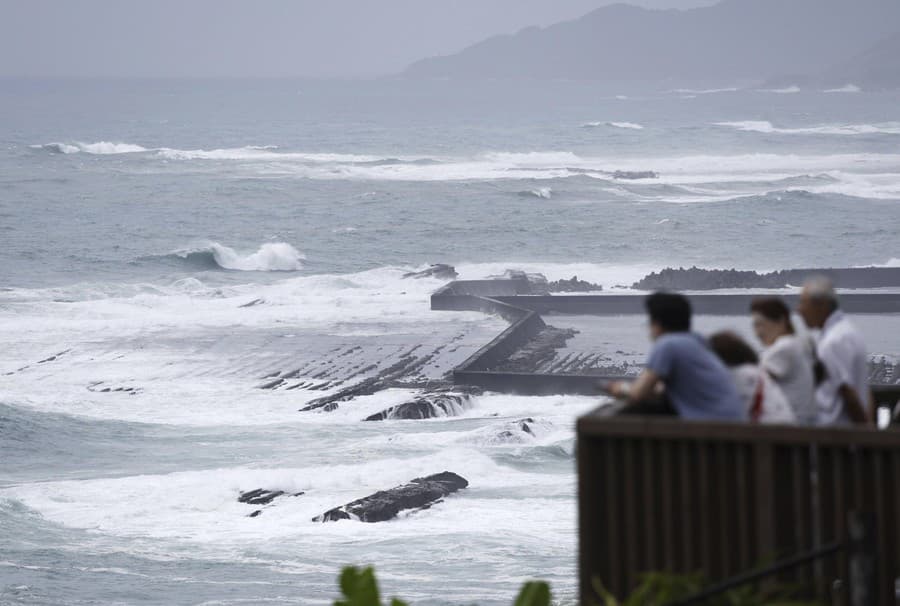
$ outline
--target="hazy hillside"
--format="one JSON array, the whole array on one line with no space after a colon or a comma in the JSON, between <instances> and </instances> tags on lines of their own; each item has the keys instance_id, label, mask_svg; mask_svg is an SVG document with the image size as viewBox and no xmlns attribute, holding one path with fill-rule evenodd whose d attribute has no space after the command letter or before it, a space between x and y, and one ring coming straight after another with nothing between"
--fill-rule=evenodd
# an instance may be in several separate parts
<instances>
[{"instance_id":1,"label":"hazy hillside","mask_svg":"<svg viewBox=\"0 0 900 606\"><path fill-rule=\"evenodd\" d=\"M823 77L824 82L829 85L853 84L866 89L900 88L900 31L885 38L872 47L851 59L828 70Z\"/></svg>"},{"instance_id":2,"label":"hazy hillside","mask_svg":"<svg viewBox=\"0 0 900 606\"><path fill-rule=\"evenodd\" d=\"M683 82L696 81L731 81L769 77L775 74L818 74L863 51L875 41L891 34L900 22L900 0L725 0L716 6L687 10L649 10L621 4L600 8L578 19L543 28L528 28L514 35L493 37L451 56L429 58L412 64L404 74L413 77L487 78L501 77L599 79Z\"/></svg>"}]
</instances>

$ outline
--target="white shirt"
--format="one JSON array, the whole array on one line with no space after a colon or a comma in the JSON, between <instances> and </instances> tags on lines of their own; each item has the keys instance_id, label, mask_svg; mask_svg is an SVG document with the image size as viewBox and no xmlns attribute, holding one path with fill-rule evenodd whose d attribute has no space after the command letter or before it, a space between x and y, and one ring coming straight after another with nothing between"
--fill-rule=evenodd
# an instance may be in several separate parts
<instances>
[{"instance_id":1,"label":"white shirt","mask_svg":"<svg viewBox=\"0 0 900 606\"><path fill-rule=\"evenodd\" d=\"M771 346L762 353L760 364L780 387L793 410L799 423L809 425L815 424L818 416L815 397L815 382L813 370L813 354L807 340L792 334L780 336Z\"/></svg>"},{"instance_id":2,"label":"white shirt","mask_svg":"<svg viewBox=\"0 0 900 606\"><path fill-rule=\"evenodd\" d=\"M757 396L761 396L761 413L758 419L759 423L793 424L797 422L796 416L785 395L777 383L757 365L748 363L730 368L738 392L742 399L749 417L752 413L752 408L756 402Z\"/></svg>"},{"instance_id":3,"label":"white shirt","mask_svg":"<svg viewBox=\"0 0 900 606\"><path fill-rule=\"evenodd\" d=\"M868 407L869 399L868 372L868 359L863 340L859 331L846 317L842 311L836 310L829 317L824 326L817 349L819 359L825 367L826 377L816 390L816 400L818 408L818 421L819 425L850 424L851 421L839 391L842 385L847 385L855 390L863 405Z\"/></svg>"}]
</instances>

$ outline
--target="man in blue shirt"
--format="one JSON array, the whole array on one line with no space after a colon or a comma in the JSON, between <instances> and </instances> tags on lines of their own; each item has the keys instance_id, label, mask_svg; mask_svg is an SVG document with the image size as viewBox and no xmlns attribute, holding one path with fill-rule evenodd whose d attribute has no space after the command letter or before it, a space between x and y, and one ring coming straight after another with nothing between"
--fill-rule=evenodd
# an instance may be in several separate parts
<instances>
[{"instance_id":1,"label":"man in blue shirt","mask_svg":"<svg viewBox=\"0 0 900 606\"><path fill-rule=\"evenodd\" d=\"M654 342L644 372L632 383L618 381L609 385L606 390L613 396L628 401L624 412L640 412L648 402L664 399L681 418L699 420L746 420L748 416L728 370L715 354L711 351L703 337L691 331L691 309L689 301L683 295L668 293L654 293L646 298L645 305L649 316L651 337Z\"/></svg>"}]
</instances>

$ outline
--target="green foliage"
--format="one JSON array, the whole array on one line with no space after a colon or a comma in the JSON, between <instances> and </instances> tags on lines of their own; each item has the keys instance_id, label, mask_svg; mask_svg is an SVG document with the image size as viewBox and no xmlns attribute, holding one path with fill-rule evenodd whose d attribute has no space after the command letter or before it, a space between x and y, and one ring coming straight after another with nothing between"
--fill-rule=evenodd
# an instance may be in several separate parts
<instances>
[{"instance_id":1,"label":"green foliage","mask_svg":"<svg viewBox=\"0 0 900 606\"><path fill-rule=\"evenodd\" d=\"M599 579L594 579L592 585L601 602L591 606L666 606L688 598L707 588L707 582L701 574L675 574L660 572L653 572L641 575L641 582L624 601L620 601L608 591ZM796 593L796 588L788 585L764 583L759 587L747 584L711 597L703 602L704 606L815 606L816 602L807 602L791 600Z\"/></svg>"},{"instance_id":2,"label":"green foliage","mask_svg":"<svg viewBox=\"0 0 900 606\"><path fill-rule=\"evenodd\" d=\"M382 606L373 567L362 569L350 566L343 569L339 578L339 583L344 599L335 601L334 606ZM390 606L408 606L403 602L395 598L390 601Z\"/></svg>"},{"instance_id":3,"label":"green foliage","mask_svg":"<svg viewBox=\"0 0 900 606\"><path fill-rule=\"evenodd\" d=\"M514 603L514 606L550 606L551 602L551 594L549 585L545 582L541 581L529 581L524 584L519 594Z\"/></svg>"},{"instance_id":4,"label":"green foliage","mask_svg":"<svg viewBox=\"0 0 900 606\"><path fill-rule=\"evenodd\" d=\"M707 582L702 574L674 574L662 572L653 572L642 575L640 583L626 599L620 601L608 591L599 579L594 579L592 585L601 602L594 601L587 606L667 606L685 599L698 593L707 587ZM815 606L814 602L791 601L792 596L797 592L795 587L770 583L764 583L759 586L748 584L711 597L703 602L704 606ZM362 569L350 566L343 569L338 580L343 599L335 601L334 606L382 606L375 574L372 566ZM524 584L513 606L551 606L551 593L549 585L542 581L529 581ZM393 597L388 606L408 606L402 601Z\"/></svg>"},{"instance_id":5,"label":"green foliage","mask_svg":"<svg viewBox=\"0 0 900 606\"><path fill-rule=\"evenodd\" d=\"M352 566L343 568L339 578L339 584L343 599L334 601L334 606L382 606L374 570L371 566L363 569ZM513 606L551 606L551 594L549 585L542 581L530 581L524 584ZM389 606L408 606L402 601L393 597Z\"/></svg>"}]
</instances>

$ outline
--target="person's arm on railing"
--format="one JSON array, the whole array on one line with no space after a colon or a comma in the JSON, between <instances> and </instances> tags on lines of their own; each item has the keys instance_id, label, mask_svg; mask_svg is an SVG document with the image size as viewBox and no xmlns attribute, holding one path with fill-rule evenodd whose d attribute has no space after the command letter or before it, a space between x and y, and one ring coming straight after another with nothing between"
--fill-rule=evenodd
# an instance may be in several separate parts
<instances>
[{"instance_id":1,"label":"person's arm on railing","mask_svg":"<svg viewBox=\"0 0 900 606\"><path fill-rule=\"evenodd\" d=\"M630 383L626 381L615 381L609 384L606 388L607 393L614 397L626 400L631 404L646 401L656 395L656 387L659 381L658 375L653 370L645 369L637 379Z\"/></svg>"},{"instance_id":2,"label":"person's arm on railing","mask_svg":"<svg viewBox=\"0 0 900 606\"><path fill-rule=\"evenodd\" d=\"M839 394L843 401L848 416L854 423L867 424L872 420L868 412L868 408L854 388L847 384L842 384L839 389ZM871 401L871 397L866 399Z\"/></svg>"}]
</instances>

